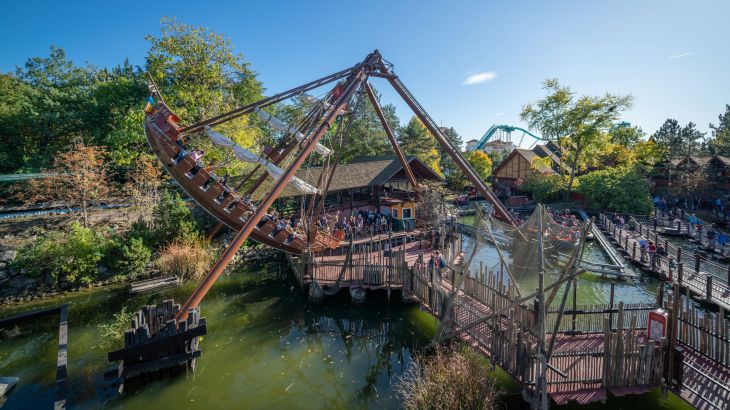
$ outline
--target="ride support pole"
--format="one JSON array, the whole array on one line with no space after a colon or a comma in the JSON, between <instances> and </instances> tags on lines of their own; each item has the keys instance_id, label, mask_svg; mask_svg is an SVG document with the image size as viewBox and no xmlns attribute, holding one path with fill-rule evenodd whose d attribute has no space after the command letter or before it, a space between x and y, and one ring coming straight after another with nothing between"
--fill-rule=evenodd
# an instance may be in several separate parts
<instances>
[{"instance_id":1,"label":"ride support pole","mask_svg":"<svg viewBox=\"0 0 730 410\"><path fill-rule=\"evenodd\" d=\"M259 206L254 214L247 221L227 248L196 289L182 307L176 316L177 321L186 320L189 309L197 307L238 250L249 236L271 205L314 149L321 138L328 130L336 118L340 110L367 78L364 70L360 69L351 78L345 92L340 97L319 127L317 131L309 140L303 150L276 183L270 192ZM372 59L372 54L365 58L367 62Z\"/></svg>"}]
</instances>

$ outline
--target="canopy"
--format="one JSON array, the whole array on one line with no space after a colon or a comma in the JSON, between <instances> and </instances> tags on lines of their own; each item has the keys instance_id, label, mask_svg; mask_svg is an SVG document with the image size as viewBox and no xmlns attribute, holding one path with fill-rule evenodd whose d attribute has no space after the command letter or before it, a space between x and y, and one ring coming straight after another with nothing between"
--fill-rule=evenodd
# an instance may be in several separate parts
<instances>
[{"instance_id":1,"label":"canopy","mask_svg":"<svg viewBox=\"0 0 730 410\"><path fill-rule=\"evenodd\" d=\"M267 160L240 146L227 137L212 130L209 126L204 127L205 132L214 144L220 146L232 149L237 158L242 161L250 163L257 163L264 166L272 177L277 180L283 175L284 171L274 164ZM300 191L309 194L319 194L319 189L294 176L290 182Z\"/></svg>"},{"instance_id":2,"label":"canopy","mask_svg":"<svg viewBox=\"0 0 730 410\"><path fill-rule=\"evenodd\" d=\"M255 111L260 120L266 123L273 128L279 131L285 132L287 134L294 134L297 140L301 142L305 139L305 136L294 127L289 126L281 120L273 116L257 107ZM330 149L318 143L314 150L322 156L329 156L332 152Z\"/></svg>"}]
</instances>

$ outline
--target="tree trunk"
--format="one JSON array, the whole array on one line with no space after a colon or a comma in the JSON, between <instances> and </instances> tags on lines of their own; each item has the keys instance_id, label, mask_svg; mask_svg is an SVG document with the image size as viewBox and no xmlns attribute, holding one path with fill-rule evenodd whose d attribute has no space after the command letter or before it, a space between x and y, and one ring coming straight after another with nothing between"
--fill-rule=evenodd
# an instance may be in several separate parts
<instances>
[{"instance_id":1,"label":"tree trunk","mask_svg":"<svg viewBox=\"0 0 730 410\"><path fill-rule=\"evenodd\" d=\"M570 173L569 183L568 184L564 200L569 200L572 190L575 177L575 174L579 158L583 148L579 143L576 148L576 152L571 166Z\"/></svg>"}]
</instances>

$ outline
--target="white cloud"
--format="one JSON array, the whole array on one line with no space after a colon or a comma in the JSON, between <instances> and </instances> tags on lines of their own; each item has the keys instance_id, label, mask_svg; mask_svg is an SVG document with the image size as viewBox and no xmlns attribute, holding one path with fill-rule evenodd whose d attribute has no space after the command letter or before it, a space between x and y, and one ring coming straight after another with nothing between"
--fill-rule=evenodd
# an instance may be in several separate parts
<instances>
[{"instance_id":1,"label":"white cloud","mask_svg":"<svg viewBox=\"0 0 730 410\"><path fill-rule=\"evenodd\" d=\"M496 78L497 74L492 71L487 71L479 73L476 74L468 75L462 84L465 85L470 85L488 82Z\"/></svg>"},{"instance_id":2,"label":"white cloud","mask_svg":"<svg viewBox=\"0 0 730 410\"><path fill-rule=\"evenodd\" d=\"M692 52L684 53L668 57L669 58L666 58L671 60L690 56L695 55L699 53L699 51L694 51Z\"/></svg>"},{"instance_id":3,"label":"white cloud","mask_svg":"<svg viewBox=\"0 0 730 410\"><path fill-rule=\"evenodd\" d=\"M503 116L505 113L502 111L498 112L497 112L493 115L498 116Z\"/></svg>"}]
</instances>

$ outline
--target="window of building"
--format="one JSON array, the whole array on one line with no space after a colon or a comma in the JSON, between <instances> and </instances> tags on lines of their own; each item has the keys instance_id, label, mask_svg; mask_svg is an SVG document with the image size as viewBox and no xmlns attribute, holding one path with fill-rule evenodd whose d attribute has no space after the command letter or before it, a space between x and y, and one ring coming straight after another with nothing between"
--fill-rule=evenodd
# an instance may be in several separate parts
<instances>
[{"instance_id":1,"label":"window of building","mask_svg":"<svg viewBox=\"0 0 730 410\"><path fill-rule=\"evenodd\" d=\"M398 217L398 210L394 208L392 210L392 217L397 219Z\"/></svg>"},{"instance_id":2,"label":"window of building","mask_svg":"<svg viewBox=\"0 0 730 410\"><path fill-rule=\"evenodd\" d=\"M403 208L402 211L402 217L403 219L412 218L412 209L410 208Z\"/></svg>"}]
</instances>

